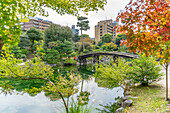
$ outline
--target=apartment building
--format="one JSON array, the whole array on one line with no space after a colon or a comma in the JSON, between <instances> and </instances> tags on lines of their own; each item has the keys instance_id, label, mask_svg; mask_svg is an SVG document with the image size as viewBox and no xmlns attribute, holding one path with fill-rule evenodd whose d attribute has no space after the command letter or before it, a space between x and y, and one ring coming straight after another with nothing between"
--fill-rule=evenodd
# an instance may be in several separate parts
<instances>
[{"instance_id":1,"label":"apartment building","mask_svg":"<svg viewBox=\"0 0 170 113\"><path fill-rule=\"evenodd\" d=\"M33 27L42 31L42 30L46 30L44 29L50 26L51 23L52 25L52 21L44 20L40 18L36 17L29 17L29 22L20 22L22 30L24 31L22 32L25 32L32 27Z\"/></svg>"},{"instance_id":2,"label":"apartment building","mask_svg":"<svg viewBox=\"0 0 170 113\"><path fill-rule=\"evenodd\" d=\"M113 28L119 24L115 21L114 20L114 23L112 19L108 20L104 20L99 22L98 23L95 27L95 41L98 42L102 39L100 38L105 34L111 34L112 36L113 41L116 37L116 30L113 31Z\"/></svg>"}]
</instances>

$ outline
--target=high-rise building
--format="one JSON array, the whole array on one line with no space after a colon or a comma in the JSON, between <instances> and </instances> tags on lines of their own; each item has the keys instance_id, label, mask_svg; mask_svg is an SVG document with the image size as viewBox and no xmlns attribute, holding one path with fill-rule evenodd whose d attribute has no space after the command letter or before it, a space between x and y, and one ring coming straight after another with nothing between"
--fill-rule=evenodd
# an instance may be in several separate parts
<instances>
[{"instance_id":1,"label":"high-rise building","mask_svg":"<svg viewBox=\"0 0 170 113\"><path fill-rule=\"evenodd\" d=\"M76 29L74 24L73 26L72 24L72 30L74 35L79 35L79 29Z\"/></svg>"},{"instance_id":2,"label":"high-rise building","mask_svg":"<svg viewBox=\"0 0 170 113\"><path fill-rule=\"evenodd\" d=\"M112 36L113 41L116 37L116 30L113 30L114 27L118 25L118 23L116 21L112 22L114 21L110 19L111 20L105 20L98 22L98 23L95 27L95 41L98 42L102 39L100 38L105 34L111 34Z\"/></svg>"},{"instance_id":3,"label":"high-rise building","mask_svg":"<svg viewBox=\"0 0 170 113\"><path fill-rule=\"evenodd\" d=\"M36 17L29 17L29 22L20 22L22 30L24 31L22 32L25 32L32 27L33 27L42 31L42 30L46 30L44 29L50 26L51 23L52 25L52 21L44 20L40 18Z\"/></svg>"}]
</instances>

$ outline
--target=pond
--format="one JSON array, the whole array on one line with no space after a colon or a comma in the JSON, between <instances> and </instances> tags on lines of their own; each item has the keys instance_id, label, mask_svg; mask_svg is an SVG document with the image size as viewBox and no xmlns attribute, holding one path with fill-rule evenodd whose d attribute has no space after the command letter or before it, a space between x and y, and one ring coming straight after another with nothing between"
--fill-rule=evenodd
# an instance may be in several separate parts
<instances>
[{"instance_id":1,"label":"pond","mask_svg":"<svg viewBox=\"0 0 170 113\"><path fill-rule=\"evenodd\" d=\"M6 95L2 93L0 95L0 113L56 113L65 112L65 110L62 102L61 99L52 99L48 96L47 95L46 97L44 92L42 92L36 95L31 95L24 93L26 94L21 95L21 92L18 96L17 92L13 92L15 93L8 94ZM75 101L80 92L81 91L80 90L89 92L90 93L88 105L92 110L93 113L98 112L100 112L94 108L104 109L103 108L101 105L105 105L107 104L116 102L115 98L123 96L123 89L119 88L121 87L116 87L112 89L109 89L104 87L100 87L100 84L97 83L97 79L92 75L94 74L92 70L93 70L92 66L88 65L90 66L83 67L77 66L65 67L61 69L62 68L57 67L53 68L57 71L60 71L60 73L74 72L80 75L84 78L78 85L79 91L75 94L71 96L73 97Z\"/></svg>"}]
</instances>

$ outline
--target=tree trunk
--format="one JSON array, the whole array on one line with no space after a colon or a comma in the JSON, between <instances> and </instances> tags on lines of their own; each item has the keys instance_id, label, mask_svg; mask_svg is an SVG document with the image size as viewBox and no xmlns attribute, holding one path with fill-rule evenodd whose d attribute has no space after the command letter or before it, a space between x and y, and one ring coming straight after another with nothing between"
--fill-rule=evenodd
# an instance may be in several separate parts
<instances>
[{"instance_id":1,"label":"tree trunk","mask_svg":"<svg viewBox=\"0 0 170 113\"><path fill-rule=\"evenodd\" d=\"M83 50L84 52L85 48L83 40L82 29L81 31L81 35L82 41Z\"/></svg>"},{"instance_id":2,"label":"tree trunk","mask_svg":"<svg viewBox=\"0 0 170 113\"><path fill-rule=\"evenodd\" d=\"M167 63L165 68L166 70L166 101L170 100L168 98L168 63Z\"/></svg>"},{"instance_id":3,"label":"tree trunk","mask_svg":"<svg viewBox=\"0 0 170 113\"><path fill-rule=\"evenodd\" d=\"M0 52L3 46L3 41L4 40L0 39Z\"/></svg>"},{"instance_id":4,"label":"tree trunk","mask_svg":"<svg viewBox=\"0 0 170 113\"><path fill-rule=\"evenodd\" d=\"M62 92L58 92L64 104L66 111L66 113L69 113L67 105L63 96L61 93Z\"/></svg>"}]
</instances>

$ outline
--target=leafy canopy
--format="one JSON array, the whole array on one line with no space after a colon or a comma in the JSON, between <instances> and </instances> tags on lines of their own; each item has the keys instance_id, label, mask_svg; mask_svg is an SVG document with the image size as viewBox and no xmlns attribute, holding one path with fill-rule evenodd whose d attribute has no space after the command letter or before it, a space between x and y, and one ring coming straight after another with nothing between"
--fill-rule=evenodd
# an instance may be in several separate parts
<instances>
[{"instance_id":1,"label":"leafy canopy","mask_svg":"<svg viewBox=\"0 0 170 113\"><path fill-rule=\"evenodd\" d=\"M120 11L117 17L117 21L121 20L121 24L122 23L118 29L118 31L125 32L127 36L127 45L131 51L139 51L143 52L147 55L155 55L159 58L164 59L163 63L166 64L170 61L170 29L169 25L170 25L169 19L170 21L169 2L168 0L131 0L129 4L126 6L124 10Z\"/></svg>"},{"instance_id":2,"label":"leafy canopy","mask_svg":"<svg viewBox=\"0 0 170 113\"><path fill-rule=\"evenodd\" d=\"M52 24L51 24L49 28L48 26L47 30L46 28L44 34L45 38L45 42L46 46L47 46L49 42L56 41L60 41L64 42L64 40L66 40L70 41L71 40L73 36L73 32L72 32L71 28L70 28L67 26L63 26Z\"/></svg>"},{"instance_id":3,"label":"leafy canopy","mask_svg":"<svg viewBox=\"0 0 170 113\"><path fill-rule=\"evenodd\" d=\"M110 34L104 34L101 38L103 43L110 43L112 40L112 35Z\"/></svg>"},{"instance_id":4,"label":"leafy canopy","mask_svg":"<svg viewBox=\"0 0 170 113\"><path fill-rule=\"evenodd\" d=\"M106 0L82 0L54 0L37 0L39 1L33 0L1 0L0 3L1 4L0 11L0 50L2 47L4 43L12 45L16 44L16 42L19 42L19 38L21 31L21 26L17 23L21 22L25 22L29 20L26 18L30 16L34 17L36 15L48 16L48 12L44 10L46 9L44 8L49 8L53 9L57 13L61 15L67 14L74 15L78 16L78 12L81 11L85 12L92 11L96 11L99 9L103 9L104 5L106 4Z\"/></svg>"}]
</instances>

